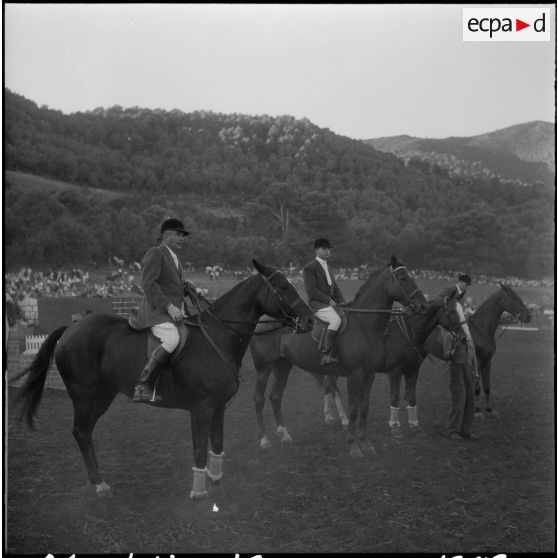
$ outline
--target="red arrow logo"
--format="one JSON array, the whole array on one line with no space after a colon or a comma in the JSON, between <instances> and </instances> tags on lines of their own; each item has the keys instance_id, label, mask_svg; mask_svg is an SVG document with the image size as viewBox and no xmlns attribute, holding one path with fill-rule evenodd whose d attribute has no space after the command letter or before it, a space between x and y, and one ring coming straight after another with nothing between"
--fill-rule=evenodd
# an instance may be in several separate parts
<instances>
[{"instance_id":1,"label":"red arrow logo","mask_svg":"<svg viewBox=\"0 0 558 558\"><path fill-rule=\"evenodd\" d=\"M526 23L521 20L516 18L516 31L519 31L525 29L526 27L530 27L530 24Z\"/></svg>"}]
</instances>

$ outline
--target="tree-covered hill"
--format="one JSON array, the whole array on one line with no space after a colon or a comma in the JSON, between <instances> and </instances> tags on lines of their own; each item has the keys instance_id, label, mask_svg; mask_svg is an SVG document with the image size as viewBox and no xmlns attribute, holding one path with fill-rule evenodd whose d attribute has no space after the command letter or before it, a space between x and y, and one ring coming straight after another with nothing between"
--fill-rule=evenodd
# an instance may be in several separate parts
<instances>
[{"instance_id":1,"label":"tree-covered hill","mask_svg":"<svg viewBox=\"0 0 558 558\"><path fill-rule=\"evenodd\" d=\"M26 263L38 265L101 262L111 255L137 260L157 236L157 227L165 216L182 218L191 232L185 258L198 265L215 264L246 266L255 255L279 266L292 261L300 264L312 257L312 240L317 235L330 237L335 247L333 259L335 265L384 264L394 252L410 266L539 277L553 272L553 190L539 183L524 187L470 177L452 178L439 167L413 159L406 165L393 155L376 151L372 147L293 117L170 111L115 107L65 115L5 90L5 185L5 247L8 266ZM74 186L51 190L34 184L33 176L56 180ZM122 195L103 196L98 190Z\"/></svg>"}]
</instances>

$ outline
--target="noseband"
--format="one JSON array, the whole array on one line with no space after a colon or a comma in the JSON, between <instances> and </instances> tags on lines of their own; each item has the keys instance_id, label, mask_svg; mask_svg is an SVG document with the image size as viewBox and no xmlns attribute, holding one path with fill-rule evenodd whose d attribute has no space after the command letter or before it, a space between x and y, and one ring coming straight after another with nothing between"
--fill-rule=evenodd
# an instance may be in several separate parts
<instances>
[{"instance_id":1,"label":"noseband","mask_svg":"<svg viewBox=\"0 0 558 558\"><path fill-rule=\"evenodd\" d=\"M420 292L420 290L418 287L413 291L409 294L406 293L401 284L399 280L395 274L398 270L403 269L407 270L406 266L400 266L391 270L392 277L404 296L405 304L412 307L414 306L412 299L416 294Z\"/></svg>"},{"instance_id":2,"label":"noseband","mask_svg":"<svg viewBox=\"0 0 558 558\"><path fill-rule=\"evenodd\" d=\"M288 303L283 296L273 284L270 279L276 274L281 275L279 271L277 269L267 277L263 275L261 275L268 289L267 294L271 293L279 303L282 316L281 320L282 324L293 329L296 332L299 328L299 317L296 308L300 306L306 306L305 302L299 297L297 301L293 304Z\"/></svg>"}]
</instances>

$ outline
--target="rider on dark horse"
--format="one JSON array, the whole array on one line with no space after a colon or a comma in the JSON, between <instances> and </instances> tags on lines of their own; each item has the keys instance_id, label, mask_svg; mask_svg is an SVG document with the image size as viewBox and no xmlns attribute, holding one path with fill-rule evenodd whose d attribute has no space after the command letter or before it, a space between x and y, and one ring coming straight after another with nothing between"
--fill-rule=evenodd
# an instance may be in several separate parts
<instances>
[{"instance_id":1,"label":"rider on dark horse","mask_svg":"<svg viewBox=\"0 0 558 558\"><path fill-rule=\"evenodd\" d=\"M171 218L164 221L161 227L161 245L150 248L142 259L141 276L141 285L144 292L144 298L132 324L135 329L149 328L162 343L152 353L140 375L134 390L133 401L139 402L152 401L154 393L152 387L163 364L167 362L171 354L179 344L179 333L176 324L186 317L183 298L185 285L187 289L191 284L184 280L182 267L175 252L181 249L188 233L181 221ZM161 396L156 396L155 400L161 400Z\"/></svg>"},{"instance_id":2,"label":"rider on dark horse","mask_svg":"<svg viewBox=\"0 0 558 558\"><path fill-rule=\"evenodd\" d=\"M331 245L326 238L317 238L314 243L315 259L304 266L303 271L304 284L309 300L309 306L314 310L315 316L328 324L320 348L322 354L321 365L339 361L331 355L334 339L341 325L341 318L335 308L339 304L345 304L345 300L334 278L331 270L327 264L327 260L330 256Z\"/></svg>"}]
</instances>

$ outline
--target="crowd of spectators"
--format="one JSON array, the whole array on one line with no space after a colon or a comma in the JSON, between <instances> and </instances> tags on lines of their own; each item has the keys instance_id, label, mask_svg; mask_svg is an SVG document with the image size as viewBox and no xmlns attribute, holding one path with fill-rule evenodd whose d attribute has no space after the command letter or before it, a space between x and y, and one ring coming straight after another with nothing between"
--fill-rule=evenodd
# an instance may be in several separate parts
<instances>
[{"instance_id":1,"label":"crowd of spectators","mask_svg":"<svg viewBox=\"0 0 558 558\"><path fill-rule=\"evenodd\" d=\"M109 298L128 293L142 293L139 283L140 266L136 261L126 267L123 262L117 261L123 267L112 267L104 280L91 281L89 272L76 267L69 269L49 269L45 271L34 271L28 267L24 267L18 272L5 274L5 293L8 318L13 321L24 314L32 301L42 297L92 297ZM488 284L497 286L501 282L517 287L554 287L554 279L529 280L512 277L493 277L483 274L471 274L473 284ZM232 270L219 265L205 267L205 272L209 279L216 280L221 276L229 276L241 281L256 271L250 268ZM341 281L364 280L372 270L366 265L361 265L351 268L339 268L335 276L336 280ZM411 269L412 277L433 280L454 281L459 272L418 269ZM302 283L302 270L291 264L282 269L293 283ZM466 301L466 309L470 312L475 310L475 304L472 299ZM193 265L188 264L188 272L195 272Z\"/></svg>"},{"instance_id":2,"label":"crowd of spectators","mask_svg":"<svg viewBox=\"0 0 558 558\"><path fill-rule=\"evenodd\" d=\"M43 297L98 297L105 298L119 295L137 289L135 274L126 272L120 269L108 275L104 281L98 282L89 281L89 273L78 268L73 268L69 270L63 270L33 271L29 268L24 267L18 273L5 273L5 290L16 302L28 296L36 298Z\"/></svg>"}]
</instances>

